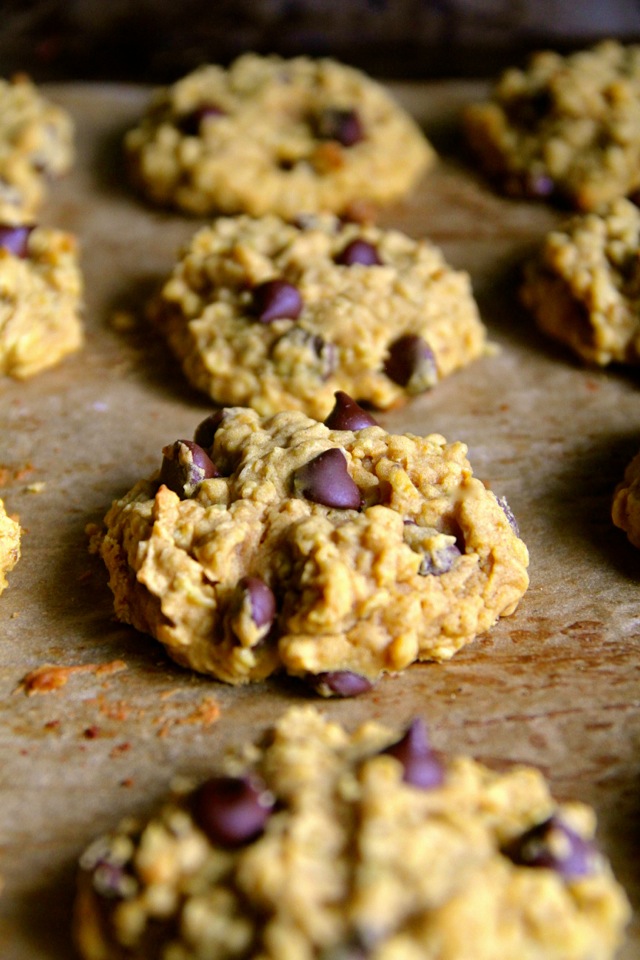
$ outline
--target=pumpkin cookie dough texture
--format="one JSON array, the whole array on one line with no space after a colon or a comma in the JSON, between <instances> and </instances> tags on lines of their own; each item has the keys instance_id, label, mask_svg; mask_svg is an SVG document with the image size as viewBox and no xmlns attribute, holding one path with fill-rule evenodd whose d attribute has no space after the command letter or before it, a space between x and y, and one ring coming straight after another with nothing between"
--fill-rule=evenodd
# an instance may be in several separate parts
<instances>
[{"instance_id":1,"label":"pumpkin cookie dough texture","mask_svg":"<svg viewBox=\"0 0 640 960\"><path fill-rule=\"evenodd\" d=\"M79 349L83 342L83 328L81 318L83 282L79 265L76 239L72 234L50 228L25 226L0 226L0 372L19 379L27 378L58 363L65 356Z\"/></svg>"},{"instance_id":2,"label":"pumpkin cookie dough texture","mask_svg":"<svg viewBox=\"0 0 640 960\"><path fill-rule=\"evenodd\" d=\"M225 69L216 65L204 65L169 87L157 91L139 125L125 136L125 151L132 181L150 201L197 215L244 212L259 216L272 211L290 219L301 212L329 211L344 212L363 203L385 204L404 196L435 159L435 152L414 121L380 84L352 68L327 59L264 57L246 53Z\"/></svg>"},{"instance_id":3,"label":"pumpkin cookie dough texture","mask_svg":"<svg viewBox=\"0 0 640 960\"><path fill-rule=\"evenodd\" d=\"M640 362L640 210L632 203L623 197L598 213L576 214L546 237L538 256L527 263L520 297L545 333L567 345L587 363L604 366L613 362L636 365Z\"/></svg>"},{"instance_id":4,"label":"pumpkin cookie dough texture","mask_svg":"<svg viewBox=\"0 0 640 960\"><path fill-rule=\"evenodd\" d=\"M618 485L614 493L612 508L612 517L614 524L625 532L630 542L640 549L640 453L638 453L627 466L623 479Z\"/></svg>"},{"instance_id":5,"label":"pumpkin cookie dough texture","mask_svg":"<svg viewBox=\"0 0 640 960\"><path fill-rule=\"evenodd\" d=\"M439 249L426 240L417 241L398 231L343 222L331 215L304 217L295 226L273 215L257 218L244 216L223 218L197 232L149 310L152 319L165 336L192 384L222 405L250 405L264 415L294 408L323 419L331 408L334 391L340 390L377 408L388 408L433 387L441 379L486 352L486 330L480 319L467 273L449 268Z\"/></svg>"},{"instance_id":6,"label":"pumpkin cookie dough texture","mask_svg":"<svg viewBox=\"0 0 640 960\"><path fill-rule=\"evenodd\" d=\"M19 523L7 515L2 499L0 499L0 594L7 586L6 573L13 569L20 556L20 541L21 529Z\"/></svg>"},{"instance_id":7,"label":"pumpkin cookie dough texture","mask_svg":"<svg viewBox=\"0 0 640 960\"><path fill-rule=\"evenodd\" d=\"M583 211L592 210L619 197L628 196L640 188L640 45L625 45L613 40L606 40L590 48L566 55L545 51L534 54L525 68L505 71L486 102L471 105L464 111L463 122L468 140L482 167L501 189L509 195L533 198L556 198Z\"/></svg>"},{"instance_id":8,"label":"pumpkin cookie dough texture","mask_svg":"<svg viewBox=\"0 0 640 960\"><path fill-rule=\"evenodd\" d=\"M423 723L418 718L404 734L370 722L350 734L309 707L291 709L261 742L227 757L214 777L195 787L182 784L147 821L130 818L89 846L81 858L75 916L75 938L84 960L210 960L266 960L359 957L387 960L612 960L630 914L627 900L594 842L595 817L592 809L578 802L556 803L538 770L520 765L500 774L465 756L442 757L431 751Z\"/></svg>"},{"instance_id":9,"label":"pumpkin cookie dough texture","mask_svg":"<svg viewBox=\"0 0 640 960\"><path fill-rule=\"evenodd\" d=\"M44 97L27 76L21 74L10 80L0 80L0 222L11 223L20 222L36 213L45 199L50 181L68 172L74 161L74 126L70 114Z\"/></svg>"},{"instance_id":10,"label":"pumpkin cookie dough texture","mask_svg":"<svg viewBox=\"0 0 640 960\"><path fill-rule=\"evenodd\" d=\"M340 394L326 425L295 411L264 418L249 408L225 408L200 424L192 441L179 441L166 447L160 475L141 482L111 508L91 547L100 551L108 569L118 618L157 638L179 663L231 683L258 681L277 671L300 677L324 694L351 695L368 688L382 673L400 671L418 659L444 660L514 609L527 587L527 549L517 534L509 508L473 476L463 443L447 443L442 436L390 435L349 398Z\"/></svg>"}]
</instances>

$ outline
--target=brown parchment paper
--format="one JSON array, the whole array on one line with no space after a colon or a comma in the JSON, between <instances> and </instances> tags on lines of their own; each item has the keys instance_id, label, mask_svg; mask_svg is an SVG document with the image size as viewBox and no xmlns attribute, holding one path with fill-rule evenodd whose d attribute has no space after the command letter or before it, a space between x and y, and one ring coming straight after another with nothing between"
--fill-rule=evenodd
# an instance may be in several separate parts
<instances>
[{"instance_id":1,"label":"brown parchment paper","mask_svg":"<svg viewBox=\"0 0 640 960\"><path fill-rule=\"evenodd\" d=\"M80 240L86 287L86 347L58 367L24 383L0 381L0 495L24 527L22 555L0 600L0 954L3 960L63 960L73 955L69 932L75 863L86 843L125 814L152 809L176 773L206 777L227 744L254 736L290 704L306 696L284 679L237 690L187 672L168 660L157 643L114 621L104 567L87 552L86 524L100 520L112 500L157 467L163 445L191 432L211 406L188 386L168 351L143 324L113 323L113 315L136 318L147 296L169 272L179 246L193 234L199 222L149 208L131 194L123 179L120 140L147 102L148 89L113 85L57 85L46 91L72 113L77 123L78 161L72 175L53 185L40 222L72 230ZM537 332L515 297L518 265L561 215L547 206L510 201L492 194L465 154L457 130L458 108L486 92L478 83L396 84L397 96L418 118L440 152L440 163L406 202L384 212L379 222L434 239L454 266L469 270L485 323L500 351L459 372L404 408L378 418L390 431L437 432L468 443L474 472L509 500L531 553L531 587L515 613L446 664L419 664L354 701L319 701L324 713L352 726L370 716L400 725L418 712L427 720L435 747L472 754L490 764L531 763L543 770L557 796L591 802L598 812L600 841L636 908L640 897L639 819L640 727L640 555L610 523L611 492L640 444L640 408L636 372L587 370ZM640 931L634 922L622 960L640 956ZM45 664L54 671L25 686L24 678Z\"/></svg>"}]
</instances>

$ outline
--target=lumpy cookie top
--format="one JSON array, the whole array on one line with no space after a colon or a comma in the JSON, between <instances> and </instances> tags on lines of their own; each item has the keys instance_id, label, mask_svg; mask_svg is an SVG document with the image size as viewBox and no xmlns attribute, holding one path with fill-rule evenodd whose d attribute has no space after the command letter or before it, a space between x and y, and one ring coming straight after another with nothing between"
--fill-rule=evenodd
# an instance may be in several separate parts
<instances>
[{"instance_id":1,"label":"lumpy cookie top","mask_svg":"<svg viewBox=\"0 0 640 960\"><path fill-rule=\"evenodd\" d=\"M350 958L383 960L612 960L631 914L625 897L594 841L594 812L582 803L556 803L539 771L522 765L499 774L465 756L445 757L432 751L422 719L415 719L406 731L394 731L370 722L350 734L309 707L289 710L261 742L227 757L214 776L194 788L184 786L145 823L131 818L90 845L82 856L75 916L76 941L85 960L196 960Z\"/></svg>"},{"instance_id":2,"label":"lumpy cookie top","mask_svg":"<svg viewBox=\"0 0 640 960\"><path fill-rule=\"evenodd\" d=\"M532 312L544 332L569 346L586 362L603 366L613 362L637 364L640 360L640 210L627 199L621 198L597 213L576 214L547 235L537 256L527 263L520 292L522 301Z\"/></svg>"},{"instance_id":3,"label":"lumpy cookie top","mask_svg":"<svg viewBox=\"0 0 640 960\"><path fill-rule=\"evenodd\" d=\"M528 586L526 549L507 506L473 476L463 443L448 443L437 433L426 437L389 434L350 398L340 394L325 424L291 411L264 418L248 408L225 408L203 421L192 440L178 440L165 447L160 474L135 486L124 498L114 503L93 545L99 549L109 571L117 617L160 640L176 661L231 683L253 682L280 670L301 678L324 694L352 695L364 691L383 673L402 670L417 659L444 660L515 607Z\"/></svg>"},{"instance_id":4,"label":"lumpy cookie top","mask_svg":"<svg viewBox=\"0 0 640 960\"><path fill-rule=\"evenodd\" d=\"M190 381L219 404L252 406L263 414L298 408L313 417L325 418L337 389L381 409L391 407L434 386L438 380L482 355L486 349L486 337L467 273L450 268L438 248L426 240L417 241L396 230L343 222L332 215L304 216L294 225L272 215L259 218L245 216L221 218L196 233L151 307L150 314L168 340Z\"/></svg>"},{"instance_id":5,"label":"lumpy cookie top","mask_svg":"<svg viewBox=\"0 0 640 960\"><path fill-rule=\"evenodd\" d=\"M2 499L0 499L0 594L6 588L7 582L5 574L15 567L20 555L20 547L21 529L19 523L7 515Z\"/></svg>"},{"instance_id":6,"label":"lumpy cookie top","mask_svg":"<svg viewBox=\"0 0 640 960\"><path fill-rule=\"evenodd\" d=\"M48 181L65 173L70 169L74 158L73 138L74 132L73 121L67 112L44 97L27 76L20 75L11 80L0 80L0 221L8 223L21 223L35 214L45 198Z\"/></svg>"},{"instance_id":7,"label":"lumpy cookie top","mask_svg":"<svg viewBox=\"0 0 640 960\"><path fill-rule=\"evenodd\" d=\"M83 342L83 328L81 319L83 280L78 260L78 250L75 236L63 231L31 224L16 226L0 225L0 373L20 379L27 378L57 363L66 355L79 349Z\"/></svg>"},{"instance_id":8,"label":"lumpy cookie top","mask_svg":"<svg viewBox=\"0 0 640 960\"><path fill-rule=\"evenodd\" d=\"M359 202L387 203L405 194L434 161L435 153L415 122L378 83L352 68L327 59L264 57L246 53L226 69L216 65L204 65L170 87L157 91L146 116L124 139L132 181L152 201L198 215L247 212L258 216L272 211L290 219L300 213L323 210L343 212Z\"/></svg>"},{"instance_id":9,"label":"lumpy cookie top","mask_svg":"<svg viewBox=\"0 0 640 960\"><path fill-rule=\"evenodd\" d=\"M640 45L624 45L608 39L591 48L564 56L549 50L535 54L525 69L509 69L502 76L487 103L469 105L464 115L464 124L470 144L485 169L507 193L518 196L545 198L558 197L581 210L591 210L618 197L632 194L640 185Z\"/></svg>"}]
</instances>

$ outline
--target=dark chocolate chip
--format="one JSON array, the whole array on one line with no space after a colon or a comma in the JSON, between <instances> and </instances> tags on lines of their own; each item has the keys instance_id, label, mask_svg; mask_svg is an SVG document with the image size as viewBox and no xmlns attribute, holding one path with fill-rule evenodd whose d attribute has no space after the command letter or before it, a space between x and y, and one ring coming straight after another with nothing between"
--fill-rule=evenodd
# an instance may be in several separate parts
<instances>
[{"instance_id":1,"label":"dark chocolate chip","mask_svg":"<svg viewBox=\"0 0 640 960\"><path fill-rule=\"evenodd\" d=\"M434 355L430 347L422 337L412 334L407 334L399 338L391 344L384 366L384 371L390 379L407 390L408 394L416 394L426 391L435 385L438 379L437 368Z\"/></svg>"},{"instance_id":2,"label":"dark chocolate chip","mask_svg":"<svg viewBox=\"0 0 640 960\"><path fill-rule=\"evenodd\" d=\"M505 515L512 530L516 536L519 536L519 527L516 519L505 497L497 497L497 500Z\"/></svg>"},{"instance_id":3,"label":"dark chocolate chip","mask_svg":"<svg viewBox=\"0 0 640 960\"><path fill-rule=\"evenodd\" d=\"M258 628L271 626L276 612L276 604L274 594L268 585L260 578L253 576L246 576L241 579L236 588L241 598L241 602L249 601L252 619Z\"/></svg>"},{"instance_id":4,"label":"dark chocolate chip","mask_svg":"<svg viewBox=\"0 0 640 960\"><path fill-rule=\"evenodd\" d=\"M258 320L263 323L270 323L278 319L297 319L303 308L303 301L299 291L294 285L281 279L274 279L262 283L256 286L253 291L253 302L254 310Z\"/></svg>"},{"instance_id":5,"label":"dark chocolate chip","mask_svg":"<svg viewBox=\"0 0 640 960\"><path fill-rule=\"evenodd\" d=\"M336 696L344 698L358 696L367 692L373 688L372 682L363 676L347 670L338 670L312 675L308 678L314 689L323 696Z\"/></svg>"},{"instance_id":6,"label":"dark chocolate chip","mask_svg":"<svg viewBox=\"0 0 640 960\"><path fill-rule=\"evenodd\" d=\"M456 544L452 543L446 545L439 549L432 555L424 555L419 568L418 573L423 576L430 575L441 575L449 571L454 565L461 555L461 551Z\"/></svg>"},{"instance_id":7,"label":"dark chocolate chip","mask_svg":"<svg viewBox=\"0 0 640 960\"><path fill-rule=\"evenodd\" d=\"M314 502L329 507L348 509L359 509L361 505L361 496L360 491L348 472L346 456L339 448L331 448L324 451L294 472L294 488L297 493Z\"/></svg>"},{"instance_id":8,"label":"dark chocolate chip","mask_svg":"<svg viewBox=\"0 0 640 960\"><path fill-rule=\"evenodd\" d=\"M159 477L160 483L165 485L183 499L191 497L202 481L219 476L219 472L204 449L195 442L187 440L178 440L163 449L163 459Z\"/></svg>"},{"instance_id":9,"label":"dark chocolate chip","mask_svg":"<svg viewBox=\"0 0 640 960\"><path fill-rule=\"evenodd\" d=\"M201 124L203 120L210 118L225 116L226 112L222 108L215 104L210 103L202 105L188 113L181 116L178 120L179 129L187 136L198 136L201 129Z\"/></svg>"},{"instance_id":10,"label":"dark chocolate chip","mask_svg":"<svg viewBox=\"0 0 640 960\"><path fill-rule=\"evenodd\" d=\"M429 789L440 785L444 779L444 773L443 766L434 754L429 744L425 725L420 718L416 718L411 724L403 737L397 742L388 747L383 752L396 758L402 763L404 769L403 780L410 785L425 789Z\"/></svg>"},{"instance_id":11,"label":"dark chocolate chip","mask_svg":"<svg viewBox=\"0 0 640 960\"><path fill-rule=\"evenodd\" d=\"M328 140L334 140L346 147L350 147L364 140L364 129L358 113L352 109L340 109L330 108L323 111L315 117L314 128L315 134L319 139Z\"/></svg>"},{"instance_id":12,"label":"dark chocolate chip","mask_svg":"<svg viewBox=\"0 0 640 960\"><path fill-rule=\"evenodd\" d=\"M210 449L214 441L215 434L223 419L225 414L225 409L223 408L209 415L197 426L194 435L194 441L201 447Z\"/></svg>"},{"instance_id":13,"label":"dark chocolate chip","mask_svg":"<svg viewBox=\"0 0 640 960\"><path fill-rule=\"evenodd\" d=\"M554 815L542 823L536 825L509 843L502 851L515 865L534 867L545 867L554 870L566 879L590 875L597 869L600 858L596 847L591 841L583 838L557 816Z\"/></svg>"},{"instance_id":14,"label":"dark chocolate chip","mask_svg":"<svg viewBox=\"0 0 640 960\"><path fill-rule=\"evenodd\" d=\"M336 391L334 407L324 421L325 426L333 430L346 430L357 431L366 427L377 425L377 421L366 411L353 400L349 395L342 391Z\"/></svg>"},{"instance_id":15,"label":"dark chocolate chip","mask_svg":"<svg viewBox=\"0 0 640 960\"><path fill-rule=\"evenodd\" d=\"M195 822L211 841L224 847L235 847L250 842L262 833L274 806L274 800L261 781L255 779L220 776L208 780L197 789L192 798L192 811Z\"/></svg>"},{"instance_id":16,"label":"dark chocolate chip","mask_svg":"<svg viewBox=\"0 0 640 960\"><path fill-rule=\"evenodd\" d=\"M346 245L334 259L337 264L350 266L356 264L371 266L381 265L382 261L375 246L368 242L362 239L355 239Z\"/></svg>"},{"instance_id":17,"label":"dark chocolate chip","mask_svg":"<svg viewBox=\"0 0 640 960\"><path fill-rule=\"evenodd\" d=\"M7 225L0 225L0 247L6 250L13 255L23 259L28 256L28 244L30 235L34 227L31 225L13 226Z\"/></svg>"}]
</instances>

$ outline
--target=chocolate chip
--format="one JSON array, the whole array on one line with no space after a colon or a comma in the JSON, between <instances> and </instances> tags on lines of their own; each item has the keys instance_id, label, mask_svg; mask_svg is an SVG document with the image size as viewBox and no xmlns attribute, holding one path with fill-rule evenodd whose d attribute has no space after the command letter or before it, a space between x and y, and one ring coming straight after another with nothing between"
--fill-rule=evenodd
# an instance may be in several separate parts
<instances>
[{"instance_id":1,"label":"chocolate chip","mask_svg":"<svg viewBox=\"0 0 640 960\"><path fill-rule=\"evenodd\" d=\"M223 408L209 415L197 426L194 435L194 441L201 447L210 449L214 441L215 434L223 419L225 414L225 409Z\"/></svg>"},{"instance_id":2,"label":"chocolate chip","mask_svg":"<svg viewBox=\"0 0 640 960\"><path fill-rule=\"evenodd\" d=\"M423 338L417 335L408 334L399 338L391 344L384 366L384 371L390 379L407 390L408 394L417 394L425 391L436 385L438 378L436 362L432 350Z\"/></svg>"},{"instance_id":3,"label":"chocolate chip","mask_svg":"<svg viewBox=\"0 0 640 960\"><path fill-rule=\"evenodd\" d=\"M313 125L315 134L318 139L329 140L334 140L346 147L350 147L364 140L364 129L359 115L355 109L346 109L328 108L319 113L314 119Z\"/></svg>"},{"instance_id":4,"label":"chocolate chip","mask_svg":"<svg viewBox=\"0 0 640 960\"><path fill-rule=\"evenodd\" d=\"M515 865L534 867L545 867L554 870L566 879L590 875L597 869L600 857L595 845L589 840L583 838L557 816L553 815L545 821L534 826L508 844L502 851Z\"/></svg>"},{"instance_id":5,"label":"chocolate chip","mask_svg":"<svg viewBox=\"0 0 640 960\"><path fill-rule=\"evenodd\" d=\"M416 718L411 724L403 737L396 743L388 747L383 752L394 757L400 761L404 767L403 778L404 782L422 789L429 789L440 785L444 779L444 771L442 765L433 752L429 744L425 725L420 718Z\"/></svg>"},{"instance_id":6,"label":"chocolate chip","mask_svg":"<svg viewBox=\"0 0 640 960\"><path fill-rule=\"evenodd\" d=\"M303 300L297 288L289 282L279 279L262 282L253 289L253 306L258 320L263 323L270 323L278 319L297 319L303 308Z\"/></svg>"},{"instance_id":7,"label":"chocolate chip","mask_svg":"<svg viewBox=\"0 0 640 960\"><path fill-rule=\"evenodd\" d=\"M358 264L369 266L381 265L382 261L375 246L368 242L362 239L355 239L347 244L334 259L337 264L350 266L351 265Z\"/></svg>"},{"instance_id":8,"label":"chocolate chip","mask_svg":"<svg viewBox=\"0 0 640 960\"><path fill-rule=\"evenodd\" d=\"M236 598L235 603L242 607L248 601L251 618L257 627L270 627L274 619L276 611L276 604L274 594L268 585L260 578L253 576L246 576L239 581L236 590Z\"/></svg>"},{"instance_id":9,"label":"chocolate chip","mask_svg":"<svg viewBox=\"0 0 640 960\"><path fill-rule=\"evenodd\" d=\"M188 136L198 136L201 129L201 124L203 120L210 118L225 116L226 112L222 108L215 104L203 104L190 112L181 116L178 120L178 126L183 133Z\"/></svg>"},{"instance_id":10,"label":"chocolate chip","mask_svg":"<svg viewBox=\"0 0 640 960\"><path fill-rule=\"evenodd\" d=\"M272 347L270 356L274 365L284 377L304 369L305 376L311 376L323 381L329 378L336 368L337 362L337 351L334 344L325 340L321 335L314 333L296 324L275 341Z\"/></svg>"},{"instance_id":11,"label":"chocolate chip","mask_svg":"<svg viewBox=\"0 0 640 960\"><path fill-rule=\"evenodd\" d=\"M347 430L356 431L369 426L377 425L377 421L366 411L353 400L349 395L342 391L335 391L335 403L332 410L324 421L325 426L333 430Z\"/></svg>"},{"instance_id":12,"label":"chocolate chip","mask_svg":"<svg viewBox=\"0 0 640 960\"><path fill-rule=\"evenodd\" d=\"M312 675L308 678L314 689L323 696L336 696L344 698L358 696L369 691L373 688L373 683L363 676L350 671L338 670Z\"/></svg>"},{"instance_id":13,"label":"chocolate chip","mask_svg":"<svg viewBox=\"0 0 640 960\"><path fill-rule=\"evenodd\" d=\"M160 474L159 481L181 497L185 499L193 495L199 485L203 480L219 476L219 472L204 449L195 442L187 440L179 440L163 448L163 459Z\"/></svg>"},{"instance_id":14,"label":"chocolate chip","mask_svg":"<svg viewBox=\"0 0 640 960\"><path fill-rule=\"evenodd\" d=\"M274 800L261 780L255 779L220 776L208 780L197 789L192 798L192 811L195 822L211 841L224 847L235 847L250 842L262 833L274 806Z\"/></svg>"},{"instance_id":15,"label":"chocolate chip","mask_svg":"<svg viewBox=\"0 0 640 960\"><path fill-rule=\"evenodd\" d=\"M0 225L0 247L6 250L13 255L23 259L28 256L28 243L30 235L34 227L31 225L13 226L7 225Z\"/></svg>"},{"instance_id":16,"label":"chocolate chip","mask_svg":"<svg viewBox=\"0 0 640 960\"><path fill-rule=\"evenodd\" d=\"M449 571L462 554L455 542L444 546L437 550L432 554L425 554L421 562L418 572L421 576L434 575L439 576Z\"/></svg>"},{"instance_id":17,"label":"chocolate chip","mask_svg":"<svg viewBox=\"0 0 640 960\"><path fill-rule=\"evenodd\" d=\"M346 457L339 448L329 448L295 471L293 480L295 492L314 502L329 507L348 509L359 509L361 505L361 496L360 491L348 472Z\"/></svg>"},{"instance_id":18,"label":"chocolate chip","mask_svg":"<svg viewBox=\"0 0 640 960\"><path fill-rule=\"evenodd\" d=\"M519 527L516 519L505 497L497 497L497 500L505 515L512 530L516 536L519 536Z\"/></svg>"}]
</instances>

